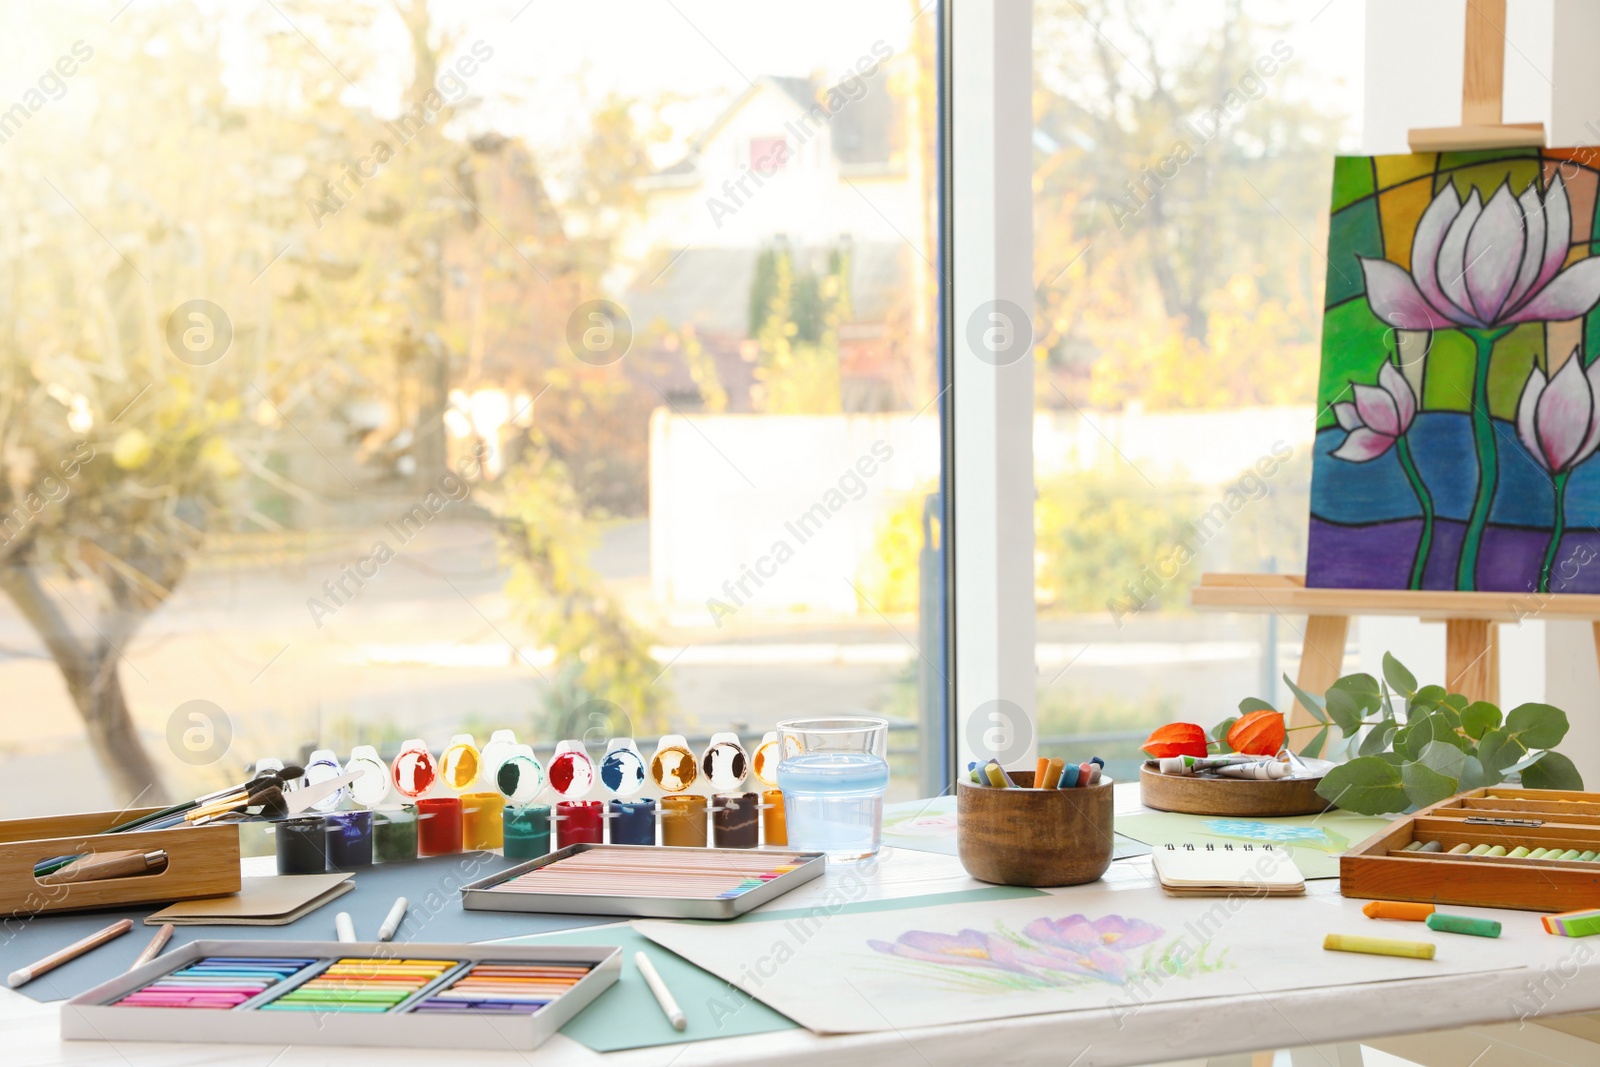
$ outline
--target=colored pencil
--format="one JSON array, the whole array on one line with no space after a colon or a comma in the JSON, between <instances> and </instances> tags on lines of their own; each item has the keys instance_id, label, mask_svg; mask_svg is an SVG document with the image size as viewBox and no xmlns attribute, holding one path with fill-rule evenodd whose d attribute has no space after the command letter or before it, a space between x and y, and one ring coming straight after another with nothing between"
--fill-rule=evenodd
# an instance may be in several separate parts
<instances>
[{"instance_id":1,"label":"colored pencil","mask_svg":"<svg viewBox=\"0 0 1600 1067\"><path fill-rule=\"evenodd\" d=\"M129 970L135 969L151 961L159 955L175 931L175 926L171 923L165 923L160 928L147 946L136 959Z\"/></svg>"},{"instance_id":2,"label":"colored pencil","mask_svg":"<svg viewBox=\"0 0 1600 1067\"><path fill-rule=\"evenodd\" d=\"M69 962L110 941L127 933L133 926L132 920L124 919L110 925L41 959L33 964L13 971L8 977L8 985L12 988L17 988L57 967Z\"/></svg>"}]
</instances>

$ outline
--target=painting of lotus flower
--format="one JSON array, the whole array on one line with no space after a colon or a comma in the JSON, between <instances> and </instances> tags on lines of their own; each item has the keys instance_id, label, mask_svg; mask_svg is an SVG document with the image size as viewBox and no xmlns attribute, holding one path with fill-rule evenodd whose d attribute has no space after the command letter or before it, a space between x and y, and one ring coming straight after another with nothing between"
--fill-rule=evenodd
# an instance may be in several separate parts
<instances>
[{"instance_id":1,"label":"painting of lotus flower","mask_svg":"<svg viewBox=\"0 0 1600 1067\"><path fill-rule=\"evenodd\" d=\"M1114 987L1217 970L1226 965L1227 950L1214 951L1204 942L1196 952L1180 937L1165 938L1162 926L1113 914L1092 920L1080 913L1057 919L1041 917L1028 922L1016 933L997 923L990 932L967 928L954 933L908 930L892 942L869 940L869 948L893 959L899 970L949 989L978 993L991 993L1100 985Z\"/></svg>"},{"instance_id":2,"label":"painting of lotus flower","mask_svg":"<svg viewBox=\"0 0 1600 1067\"><path fill-rule=\"evenodd\" d=\"M1600 494L1600 360L1600 213L1595 212L1600 149L1528 149L1338 158L1334 170L1306 583L1313 587L1600 593Z\"/></svg>"}]
</instances>

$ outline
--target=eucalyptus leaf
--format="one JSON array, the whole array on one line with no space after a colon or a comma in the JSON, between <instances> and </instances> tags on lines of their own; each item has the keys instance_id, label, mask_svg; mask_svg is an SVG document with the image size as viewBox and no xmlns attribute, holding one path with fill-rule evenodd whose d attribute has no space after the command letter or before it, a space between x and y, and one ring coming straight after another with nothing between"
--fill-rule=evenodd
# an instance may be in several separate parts
<instances>
[{"instance_id":1,"label":"eucalyptus leaf","mask_svg":"<svg viewBox=\"0 0 1600 1067\"><path fill-rule=\"evenodd\" d=\"M1478 743L1477 755L1487 772L1503 774L1527 754L1527 748L1505 728L1496 728L1486 732Z\"/></svg>"},{"instance_id":2,"label":"eucalyptus leaf","mask_svg":"<svg viewBox=\"0 0 1600 1067\"><path fill-rule=\"evenodd\" d=\"M1364 716L1379 711L1382 706L1382 696L1379 681L1372 676L1364 673L1344 676L1331 685L1330 690L1338 690L1347 694L1354 700L1360 714Z\"/></svg>"},{"instance_id":3,"label":"eucalyptus leaf","mask_svg":"<svg viewBox=\"0 0 1600 1067\"><path fill-rule=\"evenodd\" d=\"M1487 773L1476 756L1467 755L1465 759L1463 770L1458 780L1458 790L1463 792L1483 787L1489 783Z\"/></svg>"},{"instance_id":4,"label":"eucalyptus leaf","mask_svg":"<svg viewBox=\"0 0 1600 1067\"><path fill-rule=\"evenodd\" d=\"M1385 652L1383 659L1383 675L1389 686L1409 700L1415 696L1417 691L1417 683L1415 677L1392 654Z\"/></svg>"},{"instance_id":5,"label":"eucalyptus leaf","mask_svg":"<svg viewBox=\"0 0 1600 1067\"><path fill-rule=\"evenodd\" d=\"M1467 705L1460 711L1461 726L1468 736L1479 741L1487 732L1502 725L1502 714L1496 706L1485 701L1478 701Z\"/></svg>"},{"instance_id":6,"label":"eucalyptus leaf","mask_svg":"<svg viewBox=\"0 0 1600 1067\"><path fill-rule=\"evenodd\" d=\"M1552 748L1564 738L1570 728L1567 716L1562 710L1547 704L1537 703L1525 703L1511 710L1506 716L1505 725L1508 731L1529 748Z\"/></svg>"},{"instance_id":7,"label":"eucalyptus leaf","mask_svg":"<svg viewBox=\"0 0 1600 1067\"><path fill-rule=\"evenodd\" d=\"M1374 755L1388 749L1398 729L1394 724L1386 721L1382 721L1369 729L1358 749L1359 755L1364 756Z\"/></svg>"},{"instance_id":8,"label":"eucalyptus leaf","mask_svg":"<svg viewBox=\"0 0 1600 1067\"><path fill-rule=\"evenodd\" d=\"M1522 772L1522 783L1525 788L1538 789L1583 790L1583 783L1581 775L1571 760L1563 754L1547 750L1540 759Z\"/></svg>"},{"instance_id":9,"label":"eucalyptus leaf","mask_svg":"<svg viewBox=\"0 0 1600 1067\"><path fill-rule=\"evenodd\" d=\"M1218 741L1224 741L1229 731L1238 720L1239 717L1235 716L1224 719L1211 730L1211 739Z\"/></svg>"},{"instance_id":10,"label":"eucalyptus leaf","mask_svg":"<svg viewBox=\"0 0 1600 1067\"><path fill-rule=\"evenodd\" d=\"M1263 710L1269 711L1276 710L1274 706L1268 702L1259 698L1247 697L1239 702L1238 709L1241 714L1247 714L1254 711Z\"/></svg>"},{"instance_id":11,"label":"eucalyptus leaf","mask_svg":"<svg viewBox=\"0 0 1600 1067\"><path fill-rule=\"evenodd\" d=\"M1337 725L1346 736L1353 735L1361 729L1363 718L1361 709L1355 699L1348 692L1335 688L1330 688L1326 695L1326 709L1328 717Z\"/></svg>"},{"instance_id":12,"label":"eucalyptus leaf","mask_svg":"<svg viewBox=\"0 0 1600 1067\"><path fill-rule=\"evenodd\" d=\"M1323 726L1301 750L1300 755L1309 758L1316 758L1320 757L1329 734L1331 726Z\"/></svg>"},{"instance_id":13,"label":"eucalyptus leaf","mask_svg":"<svg viewBox=\"0 0 1600 1067\"><path fill-rule=\"evenodd\" d=\"M1470 758L1458 748L1446 742L1440 741L1430 741L1423 749L1417 761L1435 771L1454 779L1462 778Z\"/></svg>"},{"instance_id":14,"label":"eucalyptus leaf","mask_svg":"<svg viewBox=\"0 0 1600 1067\"><path fill-rule=\"evenodd\" d=\"M1443 699L1441 703L1452 708L1458 712L1464 711L1469 703L1467 699L1464 695L1456 693L1449 693ZM1498 709L1496 709L1497 723L1498 725Z\"/></svg>"},{"instance_id":15,"label":"eucalyptus leaf","mask_svg":"<svg viewBox=\"0 0 1600 1067\"><path fill-rule=\"evenodd\" d=\"M1417 807L1425 807L1453 796L1458 790L1458 779L1439 772L1420 762L1405 764L1401 771L1404 793L1408 801Z\"/></svg>"},{"instance_id":16,"label":"eucalyptus leaf","mask_svg":"<svg viewBox=\"0 0 1600 1067\"><path fill-rule=\"evenodd\" d=\"M1439 707L1449 694L1442 686L1430 685L1420 688L1408 702L1408 709L1431 709Z\"/></svg>"},{"instance_id":17,"label":"eucalyptus leaf","mask_svg":"<svg viewBox=\"0 0 1600 1067\"><path fill-rule=\"evenodd\" d=\"M1381 815L1404 810L1409 803L1399 767L1379 757L1361 757L1331 768L1316 788L1318 795L1341 808L1371 815Z\"/></svg>"},{"instance_id":18,"label":"eucalyptus leaf","mask_svg":"<svg viewBox=\"0 0 1600 1067\"><path fill-rule=\"evenodd\" d=\"M1292 693L1300 703L1317 721L1325 723L1329 720L1324 710L1324 700L1304 691L1284 673L1283 679Z\"/></svg>"}]
</instances>

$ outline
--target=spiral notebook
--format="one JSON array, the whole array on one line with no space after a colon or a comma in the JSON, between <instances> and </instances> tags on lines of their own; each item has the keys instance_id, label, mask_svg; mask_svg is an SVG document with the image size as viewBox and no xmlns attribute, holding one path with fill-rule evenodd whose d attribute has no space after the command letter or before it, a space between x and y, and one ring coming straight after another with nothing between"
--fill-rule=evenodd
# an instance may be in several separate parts
<instances>
[{"instance_id":1,"label":"spiral notebook","mask_svg":"<svg viewBox=\"0 0 1600 1067\"><path fill-rule=\"evenodd\" d=\"M1265 896L1299 895L1305 893L1305 881L1287 850L1259 844L1168 844L1153 848L1152 858L1155 871L1163 889L1173 896L1224 896L1238 894Z\"/></svg>"}]
</instances>

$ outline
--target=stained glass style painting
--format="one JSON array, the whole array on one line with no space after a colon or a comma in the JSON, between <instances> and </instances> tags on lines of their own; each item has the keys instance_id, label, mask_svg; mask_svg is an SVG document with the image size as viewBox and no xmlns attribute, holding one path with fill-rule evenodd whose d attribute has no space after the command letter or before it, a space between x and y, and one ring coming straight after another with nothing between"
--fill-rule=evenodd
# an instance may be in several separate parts
<instances>
[{"instance_id":1,"label":"stained glass style painting","mask_svg":"<svg viewBox=\"0 0 1600 1067\"><path fill-rule=\"evenodd\" d=\"M1600 149L1528 149L1342 158L1335 160L1306 582L1315 587L1600 593L1600 378L1600 258L1593 255L1600 228L1595 207Z\"/></svg>"}]
</instances>

